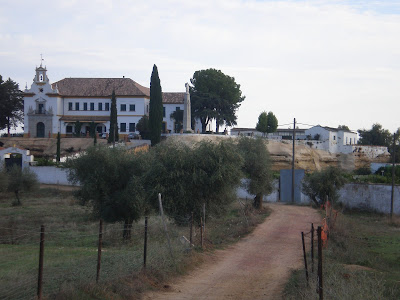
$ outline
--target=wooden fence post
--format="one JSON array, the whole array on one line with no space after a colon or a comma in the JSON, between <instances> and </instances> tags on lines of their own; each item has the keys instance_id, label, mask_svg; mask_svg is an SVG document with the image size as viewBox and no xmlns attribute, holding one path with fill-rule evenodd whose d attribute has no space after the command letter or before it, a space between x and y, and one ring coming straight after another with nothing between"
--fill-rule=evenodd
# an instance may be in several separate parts
<instances>
[{"instance_id":1,"label":"wooden fence post","mask_svg":"<svg viewBox=\"0 0 400 300\"><path fill-rule=\"evenodd\" d=\"M305 269L306 279L308 284L308 270L307 263L306 252L305 247L304 234L305 233L301 232L302 241L303 253Z\"/></svg>"},{"instance_id":2,"label":"wooden fence post","mask_svg":"<svg viewBox=\"0 0 400 300\"><path fill-rule=\"evenodd\" d=\"M318 226L317 230L318 240L318 287L319 299L322 300L323 300L323 282L322 263L322 242L321 233L322 229L321 226Z\"/></svg>"},{"instance_id":3,"label":"wooden fence post","mask_svg":"<svg viewBox=\"0 0 400 300\"><path fill-rule=\"evenodd\" d=\"M103 221L104 220L100 219L99 226L99 231L98 246L98 250L97 265L96 282L97 284L99 280L99 279L101 264L101 260L102 244L103 226Z\"/></svg>"},{"instance_id":4,"label":"wooden fence post","mask_svg":"<svg viewBox=\"0 0 400 300\"><path fill-rule=\"evenodd\" d=\"M144 255L143 268L146 269L147 252L147 239L148 223L148 218L146 215L145 220L145 224L144 241Z\"/></svg>"},{"instance_id":5,"label":"wooden fence post","mask_svg":"<svg viewBox=\"0 0 400 300\"><path fill-rule=\"evenodd\" d=\"M38 281L37 296L39 300L43 299L42 298L43 277L43 273L44 253L44 243L45 233L45 229L44 225L41 225L40 240L40 245L39 262Z\"/></svg>"},{"instance_id":6,"label":"wooden fence post","mask_svg":"<svg viewBox=\"0 0 400 300\"><path fill-rule=\"evenodd\" d=\"M314 271L314 226L312 222L311 225L311 259L312 265L311 263L312 270L312 274Z\"/></svg>"}]
</instances>

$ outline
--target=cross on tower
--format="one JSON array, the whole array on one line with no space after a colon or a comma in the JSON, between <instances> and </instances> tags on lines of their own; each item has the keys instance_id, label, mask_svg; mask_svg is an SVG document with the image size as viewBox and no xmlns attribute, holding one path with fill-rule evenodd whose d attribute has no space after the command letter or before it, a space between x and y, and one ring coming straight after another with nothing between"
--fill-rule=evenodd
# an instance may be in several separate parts
<instances>
[{"instance_id":1,"label":"cross on tower","mask_svg":"<svg viewBox=\"0 0 400 300\"><path fill-rule=\"evenodd\" d=\"M40 54L41 56L41 65L40 65L42 68L42 63L44 60L42 56L42 54Z\"/></svg>"}]
</instances>

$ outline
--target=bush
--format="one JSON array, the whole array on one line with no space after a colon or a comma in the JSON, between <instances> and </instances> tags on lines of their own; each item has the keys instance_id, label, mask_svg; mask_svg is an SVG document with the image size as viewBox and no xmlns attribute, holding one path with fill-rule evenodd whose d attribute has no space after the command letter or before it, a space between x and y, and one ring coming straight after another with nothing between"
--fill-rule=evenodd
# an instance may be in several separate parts
<instances>
[{"instance_id":1,"label":"bush","mask_svg":"<svg viewBox=\"0 0 400 300\"><path fill-rule=\"evenodd\" d=\"M22 168L16 165L13 165L7 174L8 178L7 191L15 193L16 201L12 205L21 205L20 194L21 191L30 191L34 190L39 187L39 184L36 173L35 173L28 168Z\"/></svg>"}]
</instances>

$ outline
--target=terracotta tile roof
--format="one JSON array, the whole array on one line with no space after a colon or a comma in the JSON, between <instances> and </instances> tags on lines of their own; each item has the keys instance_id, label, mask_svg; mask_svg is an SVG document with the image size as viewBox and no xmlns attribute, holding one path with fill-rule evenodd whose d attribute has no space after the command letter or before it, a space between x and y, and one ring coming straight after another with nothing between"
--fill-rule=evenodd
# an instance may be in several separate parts
<instances>
[{"instance_id":1,"label":"terracotta tile roof","mask_svg":"<svg viewBox=\"0 0 400 300\"><path fill-rule=\"evenodd\" d=\"M183 92L166 92L168 93L163 93L163 97L162 102L165 104L183 104L184 102L185 93Z\"/></svg>"},{"instance_id":2,"label":"terracotta tile roof","mask_svg":"<svg viewBox=\"0 0 400 300\"><path fill-rule=\"evenodd\" d=\"M95 97L110 97L114 89L116 96L150 96L150 89L142 86L129 78L66 78L52 84L52 89L58 88L60 95L65 96Z\"/></svg>"},{"instance_id":3,"label":"terracotta tile roof","mask_svg":"<svg viewBox=\"0 0 400 300\"><path fill-rule=\"evenodd\" d=\"M68 116L65 115L60 118L61 121L72 122L80 121L81 122L105 122L110 121L110 116L69 116Z\"/></svg>"}]
</instances>

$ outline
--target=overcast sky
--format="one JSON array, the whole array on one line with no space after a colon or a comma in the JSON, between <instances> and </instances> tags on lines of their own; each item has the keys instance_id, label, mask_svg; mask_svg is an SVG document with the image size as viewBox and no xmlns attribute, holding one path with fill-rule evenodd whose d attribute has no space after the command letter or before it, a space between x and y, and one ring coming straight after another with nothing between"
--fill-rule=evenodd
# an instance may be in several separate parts
<instances>
[{"instance_id":1,"label":"overcast sky","mask_svg":"<svg viewBox=\"0 0 400 300\"><path fill-rule=\"evenodd\" d=\"M215 68L235 78L246 98L238 112L238 127L254 127L261 111L272 111L277 117L280 124L292 123L294 117L302 124L330 126L347 125L353 130L371 127L373 123L379 123L392 132L400 126L400 0L366 1L275 1L201 0L195 1L161 0L132 1L128 0L40 1L0 0L0 75L15 80L23 90L26 83L30 86L42 52L50 81L54 82L67 77L128 77L148 88L153 64L158 66L163 92L182 92L196 70Z\"/></svg>"}]
</instances>

